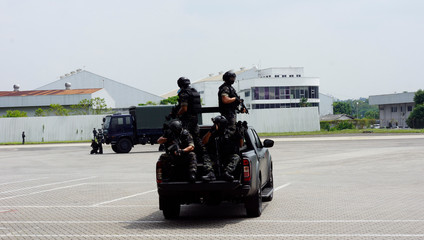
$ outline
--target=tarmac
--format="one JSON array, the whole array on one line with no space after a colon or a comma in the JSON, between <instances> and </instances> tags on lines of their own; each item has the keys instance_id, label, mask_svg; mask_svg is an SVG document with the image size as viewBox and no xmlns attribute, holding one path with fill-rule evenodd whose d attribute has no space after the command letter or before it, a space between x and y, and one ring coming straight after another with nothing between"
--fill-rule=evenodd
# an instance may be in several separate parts
<instances>
[{"instance_id":1,"label":"tarmac","mask_svg":"<svg viewBox=\"0 0 424 240\"><path fill-rule=\"evenodd\" d=\"M217 206L194 205L182 206L181 219L166 221L158 207L158 199L155 180L155 164L160 154L157 145L138 145L128 154L115 154L109 146L104 147L105 155L90 155L90 143L28 145L16 145L0 146L0 239L305 239L424 239L424 138L424 134L387 134L386 135L279 137L272 137L276 144L270 151L273 158L275 190L273 201L263 204L263 215L258 218L246 218L243 204L224 203Z\"/></svg>"}]
</instances>

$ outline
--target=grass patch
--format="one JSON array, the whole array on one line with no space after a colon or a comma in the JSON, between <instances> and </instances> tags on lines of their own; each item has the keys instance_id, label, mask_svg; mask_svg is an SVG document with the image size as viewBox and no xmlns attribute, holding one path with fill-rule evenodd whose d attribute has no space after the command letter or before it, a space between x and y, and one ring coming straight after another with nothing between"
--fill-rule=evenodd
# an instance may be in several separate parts
<instances>
[{"instance_id":1,"label":"grass patch","mask_svg":"<svg viewBox=\"0 0 424 240\"><path fill-rule=\"evenodd\" d=\"M327 135L348 134L358 134L366 132L379 133L424 133L424 129L343 129L345 130L323 131L299 132L291 132L269 133L260 133L257 135L262 136L292 136L311 135Z\"/></svg>"},{"instance_id":2,"label":"grass patch","mask_svg":"<svg viewBox=\"0 0 424 240\"><path fill-rule=\"evenodd\" d=\"M59 141L41 142L25 142L25 145L40 144L48 144L65 143L89 143L92 141L90 140L84 140L82 141ZM22 145L22 142L7 142L5 143L0 143L0 145Z\"/></svg>"}]
</instances>

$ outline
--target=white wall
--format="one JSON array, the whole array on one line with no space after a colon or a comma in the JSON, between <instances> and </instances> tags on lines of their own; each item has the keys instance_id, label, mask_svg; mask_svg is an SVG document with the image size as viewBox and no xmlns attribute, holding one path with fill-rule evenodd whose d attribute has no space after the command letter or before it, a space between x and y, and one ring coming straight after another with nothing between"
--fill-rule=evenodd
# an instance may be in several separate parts
<instances>
[{"instance_id":1,"label":"white wall","mask_svg":"<svg viewBox=\"0 0 424 240\"><path fill-rule=\"evenodd\" d=\"M320 131L320 126L318 108L316 107L308 107L304 108L289 108L267 109L256 109L249 111L249 114L239 114L236 120L245 121L257 131L262 133L267 132L290 132L313 131ZM213 117L218 115L220 113L212 114L203 114L203 124L208 125L212 124L210 119Z\"/></svg>"},{"instance_id":2,"label":"white wall","mask_svg":"<svg viewBox=\"0 0 424 240\"><path fill-rule=\"evenodd\" d=\"M26 142L34 142L65 141L71 141L88 140L92 139L92 132L93 128L101 128L103 115L83 115L79 116L62 116L40 117L7 118L0 118L0 142L22 142L22 132L25 131L26 138Z\"/></svg>"}]
</instances>

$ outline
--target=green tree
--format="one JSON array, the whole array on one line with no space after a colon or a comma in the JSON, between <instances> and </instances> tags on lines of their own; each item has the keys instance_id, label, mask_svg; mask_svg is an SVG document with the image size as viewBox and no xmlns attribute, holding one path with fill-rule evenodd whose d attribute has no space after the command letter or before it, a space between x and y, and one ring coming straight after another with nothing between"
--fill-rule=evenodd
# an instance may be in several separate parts
<instances>
[{"instance_id":1,"label":"green tree","mask_svg":"<svg viewBox=\"0 0 424 240\"><path fill-rule=\"evenodd\" d=\"M40 108L38 108L35 112L35 116L39 117L43 117L49 114L48 113L48 112Z\"/></svg>"},{"instance_id":2,"label":"green tree","mask_svg":"<svg viewBox=\"0 0 424 240\"><path fill-rule=\"evenodd\" d=\"M50 106L49 111L53 113L54 115L59 116L68 116L69 114L69 110L63 107L62 105L58 104L50 104Z\"/></svg>"},{"instance_id":3,"label":"green tree","mask_svg":"<svg viewBox=\"0 0 424 240\"><path fill-rule=\"evenodd\" d=\"M415 93L414 98L415 99L413 99L416 105L419 105L424 104L424 91L421 89L420 89Z\"/></svg>"},{"instance_id":4,"label":"green tree","mask_svg":"<svg viewBox=\"0 0 424 240\"><path fill-rule=\"evenodd\" d=\"M147 101L149 102L137 104L140 106L155 105L157 105L157 103L151 101Z\"/></svg>"},{"instance_id":5,"label":"green tree","mask_svg":"<svg viewBox=\"0 0 424 240\"><path fill-rule=\"evenodd\" d=\"M371 109L373 110L367 110L369 111L365 112L364 117L367 119L379 119L379 110Z\"/></svg>"},{"instance_id":6,"label":"green tree","mask_svg":"<svg viewBox=\"0 0 424 240\"><path fill-rule=\"evenodd\" d=\"M300 100L300 104L299 102L300 107L310 107L311 105L312 104L308 103L308 99L304 97L303 96Z\"/></svg>"},{"instance_id":7,"label":"green tree","mask_svg":"<svg viewBox=\"0 0 424 240\"><path fill-rule=\"evenodd\" d=\"M27 113L23 111L15 110L7 110L6 113L7 114L2 116L8 118L15 117L27 117Z\"/></svg>"},{"instance_id":8,"label":"green tree","mask_svg":"<svg viewBox=\"0 0 424 240\"><path fill-rule=\"evenodd\" d=\"M90 110L92 105L92 101L88 99L81 99L79 103L75 105L71 105L71 109L73 114L76 115L86 115L90 114Z\"/></svg>"},{"instance_id":9,"label":"green tree","mask_svg":"<svg viewBox=\"0 0 424 240\"><path fill-rule=\"evenodd\" d=\"M347 102L334 102L333 105L333 110L334 114L345 114L350 115L352 114L352 110L351 105Z\"/></svg>"},{"instance_id":10,"label":"green tree","mask_svg":"<svg viewBox=\"0 0 424 240\"><path fill-rule=\"evenodd\" d=\"M106 107L108 106L107 105L105 100L106 99L97 97L93 99L85 99L81 100L78 104L74 105L71 106L72 113L75 115L80 115L97 114L101 114L109 112L111 109Z\"/></svg>"},{"instance_id":11,"label":"green tree","mask_svg":"<svg viewBox=\"0 0 424 240\"><path fill-rule=\"evenodd\" d=\"M413 110L406 121L409 127L414 128L424 128L424 91L420 89L415 93L414 98L415 106Z\"/></svg>"},{"instance_id":12,"label":"green tree","mask_svg":"<svg viewBox=\"0 0 424 240\"><path fill-rule=\"evenodd\" d=\"M160 101L160 105L165 105L169 104L174 105L178 103L178 95L170 97L169 97L166 99L164 99Z\"/></svg>"},{"instance_id":13,"label":"green tree","mask_svg":"<svg viewBox=\"0 0 424 240\"><path fill-rule=\"evenodd\" d=\"M91 103L91 107L93 111L94 114L102 114L107 112L111 110L110 108L107 108L107 105L104 98L101 98L97 97L93 99L90 99Z\"/></svg>"},{"instance_id":14,"label":"green tree","mask_svg":"<svg viewBox=\"0 0 424 240\"><path fill-rule=\"evenodd\" d=\"M421 129L424 128L424 104L420 104L422 105L416 105L406 121L409 127L413 128L417 128Z\"/></svg>"}]
</instances>

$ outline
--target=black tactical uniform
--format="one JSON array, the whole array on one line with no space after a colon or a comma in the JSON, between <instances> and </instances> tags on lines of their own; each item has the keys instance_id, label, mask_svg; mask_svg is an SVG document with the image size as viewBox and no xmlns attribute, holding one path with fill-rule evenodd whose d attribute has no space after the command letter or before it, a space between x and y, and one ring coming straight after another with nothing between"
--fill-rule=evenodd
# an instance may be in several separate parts
<instances>
[{"instance_id":1,"label":"black tactical uniform","mask_svg":"<svg viewBox=\"0 0 424 240\"><path fill-rule=\"evenodd\" d=\"M98 148L98 152L99 154L103 154L103 149L102 144L104 140L103 137L103 133L102 129L99 129L98 132L97 136L96 136Z\"/></svg>"},{"instance_id":2,"label":"black tactical uniform","mask_svg":"<svg viewBox=\"0 0 424 240\"><path fill-rule=\"evenodd\" d=\"M233 83L232 78L235 80L236 75L232 72L228 71L223 75L223 79L225 82L219 87L218 96L219 108L221 115L225 117L227 119L228 123L228 127L231 133L234 133L236 129L236 111L240 103L240 99L236 92L236 91L232 86ZM237 98L234 102L227 104L223 103L222 98L224 96L226 96L230 98L236 97Z\"/></svg>"},{"instance_id":3,"label":"black tactical uniform","mask_svg":"<svg viewBox=\"0 0 424 240\"><path fill-rule=\"evenodd\" d=\"M208 142L206 146L208 151L213 159L219 159L224 167L224 171L223 176L226 180L233 180L234 178L232 175L238 164L240 160L240 151L239 147L242 137L238 131L232 133L226 126L228 123L225 117L221 116L214 117L214 123L218 125L218 131L212 131Z\"/></svg>"},{"instance_id":4,"label":"black tactical uniform","mask_svg":"<svg viewBox=\"0 0 424 240\"><path fill-rule=\"evenodd\" d=\"M183 127L189 131L193 138L195 148L195 152L198 159L203 159L203 168L206 173L210 173L210 180L215 180L215 177L211 175L213 175L213 168L211 160L205 148L202 143L199 135L198 116L201 110L201 104L200 95L195 88L190 88L190 80L186 78L182 77L178 79L177 83L180 88L178 95L178 109L184 106L187 106L187 111L182 114L179 118L181 120Z\"/></svg>"},{"instance_id":5,"label":"black tactical uniform","mask_svg":"<svg viewBox=\"0 0 424 240\"><path fill-rule=\"evenodd\" d=\"M166 153L162 154L159 160L162 162L164 171L164 178L175 180L175 179L186 178L187 174L174 170L176 169L188 169L188 173L190 180L195 180L195 175L197 171L197 162L195 153L193 151L189 152L181 151L189 146L194 146L193 138L192 137L188 130L182 128L181 121L175 120L170 123L170 131L166 131L163 137L167 139L167 142L165 143L166 149ZM176 129L173 125L178 125Z\"/></svg>"}]
</instances>

